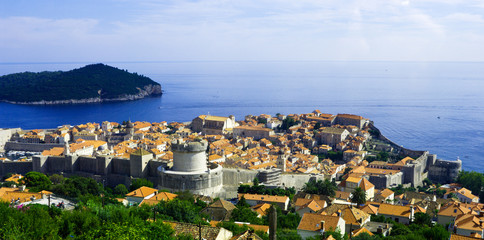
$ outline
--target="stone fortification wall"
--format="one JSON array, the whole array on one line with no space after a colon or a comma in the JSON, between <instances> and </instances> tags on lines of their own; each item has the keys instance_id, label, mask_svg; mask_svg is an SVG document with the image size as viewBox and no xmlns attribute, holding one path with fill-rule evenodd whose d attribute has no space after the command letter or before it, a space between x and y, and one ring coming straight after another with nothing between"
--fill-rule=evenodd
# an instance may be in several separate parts
<instances>
[{"instance_id":1,"label":"stone fortification wall","mask_svg":"<svg viewBox=\"0 0 484 240\"><path fill-rule=\"evenodd\" d=\"M324 180L324 175L319 175L299 174L290 174L286 173L281 175L281 182L283 187L293 187L297 190L301 190L307 182L311 181Z\"/></svg>"},{"instance_id":2,"label":"stone fortification wall","mask_svg":"<svg viewBox=\"0 0 484 240\"><path fill-rule=\"evenodd\" d=\"M55 147L64 147L64 145L62 144L49 144L29 143L23 143L8 141L5 145L5 151L12 151L10 150L17 151L23 151L38 152L42 152L42 151L51 149Z\"/></svg>"},{"instance_id":3,"label":"stone fortification wall","mask_svg":"<svg viewBox=\"0 0 484 240\"><path fill-rule=\"evenodd\" d=\"M175 192L180 191L191 190L189 191L195 194L200 194L210 196L218 196L222 189L223 185L223 174L222 167L219 166L218 168L201 173L191 173L172 171L164 171L160 172L160 176L158 179L158 183L159 187L170 190Z\"/></svg>"},{"instance_id":4,"label":"stone fortification wall","mask_svg":"<svg viewBox=\"0 0 484 240\"><path fill-rule=\"evenodd\" d=\"M32 165L32 161L26 161L22 162L12 161L13 162L8 161L2 162L4 161L0 161L0 176L4 176L9 173L25 174L33 170Z\"/></svg>"},{"instance_id":5,"label":"stone fortification wall","mask_svg":"<svg viewBox=\"0 0 484 240\"><path fill-rule=\"evenodd\" d=\"M391 174L383 175L373 175L369 176L369 181L374 184L376 189L381 189L388 188L394 186L399 185L403 183L403 174L402 172L398 172L398 173L390 175Z\"/></svg>"},{"instance_id":6,"label":"stone fortification wall","mask_svg":"<svg viewBox=\"0 0 484 240\"><path fill-rule=\"evenodd\" d=\"M246 183L250 183L254 180L253 179L257 177L258 172L257 171L241 169L229 168L223 168L223 184L226 185L233 186L237 186L241 183L246 184Z\"/></svg>"},{"instance_id":7,"label":"stone fortification wall","mask_svg":"<svg viewBox=\"0 0 484 240\"><path fill-rule=\"evenodd\" d=\"M240 184L252 183L253 179L258 176L258 171L241 169L223 168L223 182L224 186L237 186ZM311 180L324 180L324 176L322 175L297 174L293 174L283 173L280 177L281 186L288 187L293 187L297 189L302 189L307 182Z\"/></svg>"},{"instance_id":8,"label":"stone fortification wall","mask_svg":"<svg viewBox=\"0 0 484 240\"><path fill-rule=\"evenodd\" d=\"M114 174L129 176L130 176L130 161L129 159L117 158L113 158L111 162L111 173Z\"/></svg>"},{"instance_id":9,"label":"stone fortification wall","mask_svg":"<svg viewBox=\"0 0 484 240\"><path fill-rule=\"evenodd\" d=\"M441 183L443 184L453 182L457 177L462 168L462 161L458 159L459 160L453 161L449 161L445 160L437 159L433 165L429 167L429 173L428 175L429 179L435 182Z\"/></svg>"}]
</instances>

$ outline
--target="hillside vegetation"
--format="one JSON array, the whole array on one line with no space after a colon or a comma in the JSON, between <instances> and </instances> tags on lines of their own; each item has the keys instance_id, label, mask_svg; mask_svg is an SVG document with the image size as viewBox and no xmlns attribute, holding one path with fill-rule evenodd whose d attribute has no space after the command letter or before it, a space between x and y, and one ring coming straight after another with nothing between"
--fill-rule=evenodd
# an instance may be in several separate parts
<instances>
[{"instance_id":1,"label":"hillside vegetation","mask_svg":"<svg viewBox=\"0 0 484 240\"><path fill-rule=\"evenodd\" d=\"M65 100L74 99L79 99L100 98L101 101L125 97L127 95L135 95L140 93L140 89L145 90L145 86L154 86L155 90L150 89L145 95L157 95L161 94L161 86L149 78L136 73L132 73L113 67L103 64L92 64L81 68L68 71L62 71L50 72L46 71L37 73L29 72L18 73L6 75L0 77L0 100L12 102L18 102L23 103L28 102Z\"/></svg>"}]
</instances>

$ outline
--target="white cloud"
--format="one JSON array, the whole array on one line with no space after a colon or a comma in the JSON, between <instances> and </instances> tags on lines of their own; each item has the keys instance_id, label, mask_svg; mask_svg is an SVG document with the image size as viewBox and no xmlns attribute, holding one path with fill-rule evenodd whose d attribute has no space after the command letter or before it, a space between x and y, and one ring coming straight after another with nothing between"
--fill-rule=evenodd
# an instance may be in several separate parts
<instances>
[{"instance_id":1,"label":"white cloud","mask_svg":"<svg viewBox=\"0 0 484 240\"><path fill-rule=\"evenodd\" d=\"M440 5L432 0L412 1L406 0L356 1L310 0L292 1L288 0L230 1L213 0L191 1L130 1L125 3L134 6L129 12L129 17L125 17L126 13L113 13L115 20L107 20L101 16L91 18L62 19L42 17L0 17L0 40L0 62L23 61L27 58L40 61L55 60L83 61L92 59L96 61L113 60L318 60L445 60L484 59L483 50L466 51L462 54L455 54L454 48L462 46L454 36L461 36L475 32L465 42L470 46L479 45L484 35L481 31L469 31L482 24L482 16L474 13L466 13L459 6L465 4L457 0L447 0ZM452 5L451 12L448 7L440 12L421 4L429 1L435 6ZM467 22L467 29L461 29L455 24Z\"/></svg>"}]
</instances>

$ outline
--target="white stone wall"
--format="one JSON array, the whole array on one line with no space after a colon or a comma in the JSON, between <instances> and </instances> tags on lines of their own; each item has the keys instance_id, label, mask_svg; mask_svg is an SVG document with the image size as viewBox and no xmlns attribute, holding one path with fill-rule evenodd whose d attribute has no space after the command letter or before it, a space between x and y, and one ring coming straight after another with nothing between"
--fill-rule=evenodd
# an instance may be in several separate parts
<instances>
[{"instance_id":1,"label":"white stone wall","mask_svg":"<svg viewBox=\"0 0 484 240\"><path fill-rule=\"evenodd\" d=\"M179 152L173 151L174 156L173 169L174 171L191 172L202 172L207 171L207 163L206 158L207 160L206 154L204 151L200 152Z\"/></svg>"}]
</instances>

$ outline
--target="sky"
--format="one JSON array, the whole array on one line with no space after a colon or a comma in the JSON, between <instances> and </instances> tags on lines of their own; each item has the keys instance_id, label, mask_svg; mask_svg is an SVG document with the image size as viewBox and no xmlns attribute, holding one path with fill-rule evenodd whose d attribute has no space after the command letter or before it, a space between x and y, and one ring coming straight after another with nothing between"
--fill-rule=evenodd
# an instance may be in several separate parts
<instances>
[{"instance_id":1,"label":"sky","mask_svg":"<svg viewBox=\"0 0 484 240\"><path fill-rule=\"evenodd\" d=\"M484 61L484 0L255 0L235 0L231 1L215 0L91 0L75 1L1 0L0 5L0 63L33 62L104 62L127 61Z\"/></svg>"}]
</instances>

